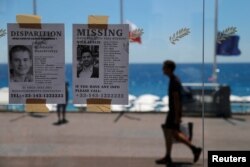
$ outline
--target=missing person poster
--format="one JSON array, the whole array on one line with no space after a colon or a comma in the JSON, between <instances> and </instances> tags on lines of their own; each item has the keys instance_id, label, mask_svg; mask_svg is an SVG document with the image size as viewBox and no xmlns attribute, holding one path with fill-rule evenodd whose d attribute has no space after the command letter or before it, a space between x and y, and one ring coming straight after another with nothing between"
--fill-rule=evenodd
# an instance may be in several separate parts
<instances>
[{"instance_id":1,"label":"missing person poster","mask_svg":"<svg viewBox=\"0 0 250 167\"><path fill-rule=\"evenodd\" d=\"M41 28L20 28L18 24L8 24L8 47L9 55L8 53L9 71L9 103L16 104L24 104L29 99L45 99L47 103L65 103L65 73L64 69L65 61L64 26L63 24L41 24Z\"/></svg>"},{"instance_id":2,"label":"missing person poster","mask_svg":"<svg viewBox=\"0 0 250 167\"><path fill-rule=\"evenodd\" d=\"M128 71L129 33L129 26L125 24L119 25L113 25L111 24L107 25L107 28L89 28L88 25L78 24L74 24L73 27L73 94L74 98L73 102L76 104L86 104L88 99L111 99L111 104L128 104Z\"/></svg>"}]
</instances>

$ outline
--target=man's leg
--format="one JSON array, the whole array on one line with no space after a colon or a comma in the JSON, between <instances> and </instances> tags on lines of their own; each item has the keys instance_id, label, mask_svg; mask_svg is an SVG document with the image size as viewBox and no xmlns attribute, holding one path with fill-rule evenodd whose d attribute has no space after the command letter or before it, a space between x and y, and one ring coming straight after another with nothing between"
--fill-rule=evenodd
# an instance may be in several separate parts
<instances>
[{"instance_id":1,"label":"man's leg","mask_svg":"<svg viewBox=\"0 0 250 167\"><path fill-rule=\"evenodd\" d=\"M192 143L191 143L186 135L182 132L177 130L173 130L174 138L180 142L184 143L186 145L191 148L193 147Z\"/></svg>"},{"instance_id":2,"label":"man's leg","mask_svg":"<svg viewBox=\"0 0 250 167\"><path fill-rule=\"evenodd\" d=\"M159 164L172 164L171 156L173 141L173 133L171 129L168 129L164 126L162 126L164 135L165 145L166 150L166 154L162 159L156 160L156 163Z\"/></svg>"},{"instance_id":3,"label":"man's leg","mask_svg":"<svg viewBox=\"0 0 250 167\"><path fill-rule=\"evenodd\" d=\"M66 113L66 106L64 106L66 105L62 106L62 119L65 120L66 116L65 111Z\"/></svg>"},{"instance_id":4,"label":"man's leg","mask_svg":"<svg viewBox=\"0 0 250 167\"><path fill-rule=\"evenodd\" d=\"M192 151L194 155L194 162L197 162L200 156L202 149L198 147L197 147L191 143L191 142L188 138L184 133L180 131L174 130L173 135L174 133L174 138L180 142L181 142L188 146Z\"/></svg>"},{"instance_id":5,"label":"man's leg","mask_svg":"<svg viewBox=\"0 0 250 167\"><path fill-rule=\"evenodd\" d=\"M66 105L63 105L62 108L62 123L68 123L68 120L66 120Z\"/></svg>"},{"instance_id":6,"label":"man's leg","mask_svg":"<svg viewBox=\"0 0 250 167\"><path fill-rule=\"evenodd\" d=\"M173 130L171 129L165 129L164 132L165 141L166 145L166 156L172 157L171 156L172 149L173 143Z\"/></svg>"},{"instance_id":7,"label":"man's leg","mask_svg":"<svg viewBox=\"0 0 250 167\"><path fill-rule=\"evenodd\" d=\"M56 125L60 125L61 123L61 106L59 103L57 106L57 113L58 121L52 124Z\"/></svg>"},{"instance_id":8,"label":"man's leg","mask_svg":"<svg viewBox=\"0 0 250 167\"><path fill-rule=\"evenodd\" d=\"M61 120L61 110L60 112L61 108L60 105L57 109L58 122L59 121Z\"/></svg>"}]
</instances>

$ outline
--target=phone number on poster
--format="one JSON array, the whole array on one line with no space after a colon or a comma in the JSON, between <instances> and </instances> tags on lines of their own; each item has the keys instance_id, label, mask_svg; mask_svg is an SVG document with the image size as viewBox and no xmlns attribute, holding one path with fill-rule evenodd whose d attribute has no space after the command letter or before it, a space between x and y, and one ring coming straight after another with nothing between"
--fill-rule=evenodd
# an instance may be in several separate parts
<instances>
[{"instance_id":1,"label":"phone number on poster","mask_svg":"<svg viewBox=\"0 0 250 167\"><path fill-rule=\"evenodd\" d=\"M22 97L29 98L50 98L50 97L54 98L58 98L63 97L63 94L11 94L11 97L16 98L14 97L18 98Z\"/></svg>"},{"instance_id":2,"label":"phone number on poster","mask_svg":"<svg viewBox=\"0 0 250 167\"><path fill-rule=\"evenodd\" d=\"M82 94L77 94L77 96L87 98L124 98L124 94L88 94L84 93Z\"/></svg>"}]
</instances>

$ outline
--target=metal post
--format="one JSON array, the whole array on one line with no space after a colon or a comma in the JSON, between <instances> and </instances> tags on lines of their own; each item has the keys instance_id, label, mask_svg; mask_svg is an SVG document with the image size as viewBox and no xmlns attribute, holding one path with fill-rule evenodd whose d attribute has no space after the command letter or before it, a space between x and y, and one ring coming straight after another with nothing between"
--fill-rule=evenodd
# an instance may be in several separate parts
<instances>
[{"instance_id":1,"label":"metal post","mask_svg":"<svg viewBox=\"0 0 250 167\"><path fill-rule=\"evenodd\" d=\"M204 85L205 79L205 50L204 51L205 43L205 0L203 0L203 9L202 26L202 146L204 151L205 145L205 127L204 129L205 125L205 117L204 119L205 113L205 106L204 102L205 88L205 83ZM203 150L203 167L205 163L204 156L205 158L205 153Z\"/></svg>"},{"instance_id":2,"label":"metal post","mask_svg":"<svg viewBox=\"0 0 250 167\"><path fill-rule=\"evenodd\" d=\"M216 52L217 48L217 42L218 26L218 0L215 0L215 14L214 29L215 32L214 36L215 40L214 38L214 55L213 70L213 76L212 74L213 82L216 83L217 83L217 77L218 79L217 70L217 56Z\"/></svg>"},{"instance_id":3,"label":"metal post","mask_svg":"<svg viewBox=\"0 0 250 167\"><path fill-rule=\"evenodd\" d=\"M123 0L120 0L120 23L123 24Z\"/></svg>"},{"instance_id":4,"label":"metal post","mask_svg":"<svg viewBox=\"0 0 250 167\"><path fill-rule=\"evenodd\" d=\"M37 14L36 9L36 0L33 0L33 15L36 15Z\"/></svg>"}]
</instances>

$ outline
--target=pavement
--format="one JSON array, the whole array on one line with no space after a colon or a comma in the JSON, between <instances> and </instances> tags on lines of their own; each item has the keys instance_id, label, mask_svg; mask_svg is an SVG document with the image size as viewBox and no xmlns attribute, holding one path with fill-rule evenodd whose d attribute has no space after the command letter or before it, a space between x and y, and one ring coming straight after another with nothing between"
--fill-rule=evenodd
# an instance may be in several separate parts
<instances>
[{"instance_id":1,"label":"pavement","mask_svg":"<svg viewBox=\"0 0 250 167\"><path fill-rule=\"evenodd\" d=\"M165 153L165 148L161 124L165 121L166 113L127 113L123 114L119 113L67 113L68 124L56 126L52 124L57 121L56 113L36 113L32 114L26 113L20 113L0 112L0 167L69 167L100 167L143 167L155 167L163 166L155 164L155 160L162 157ZM189 167L189 166L196 167L207 166L207 154L208 150L250 150L250 115L233 115L233 117L228 119L222 118L205 118L204 121L199 117L184 117L183 122L194 122L193 140L192 141L195 145L203 147L203 152L198 162L194 164L192 162L193 156L190 150L184 145L180 143L175 143L173 147L173 155L174 166Z\"/></svg>"}]
</instances>

